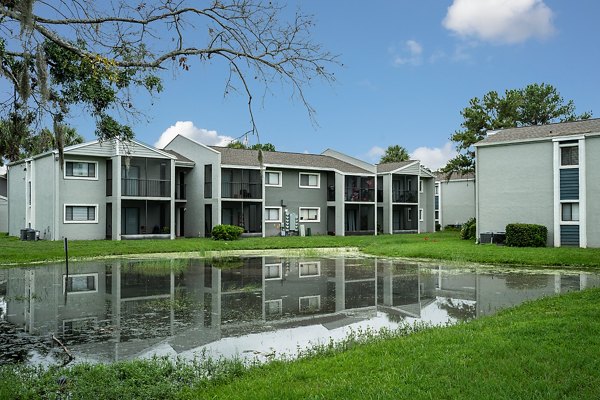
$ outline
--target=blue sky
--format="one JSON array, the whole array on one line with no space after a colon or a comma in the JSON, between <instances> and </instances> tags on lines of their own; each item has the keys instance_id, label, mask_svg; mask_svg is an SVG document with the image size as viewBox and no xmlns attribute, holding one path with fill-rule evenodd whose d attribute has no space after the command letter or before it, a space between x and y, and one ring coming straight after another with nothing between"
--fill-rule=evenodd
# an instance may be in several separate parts
<instances>
[{"instance_id":1,"label":"blue sky","mask_svg":"<svg viewBox=\"0 0 600 400\"><path fill-rule=\"evenodd\" d=\"M378 162L382 149L398 143L432 169L436 169L454 154L448 137L461 126L460 112L472 97L481 96L491 90L500 91L543 82L554 85L565 99L574 99L578 112L591 111L600 116L598 97L600 82L598 77L600 25L596 22L600 12L600 3L596 0L527 0L331 1L297 0L288 2L289 16L298 5L304 13L314 14L317 23L314 39L339 56L344 66L334 69L338 80L334 85L317 84L307 90L308 99L316 109L318 126L314 127L301 103L292 99L290 91L276 86L273 91L257 102L255 111L261 142L271 142L281 151L319 153L329 147L370 162ZM249 128L246 100L242 95L223 96L226 67L218 62L210 65L195 63L188 72L165 74L165 90L151 103L146 99L140 99L141 108L152 117L149 123L139 122L133 126L138 140L154 145L178 132L210 144L221 143L228 138L239 136ZM88 139L94 139L93 126L84 117L71 122Z\"/></svg>"}]
</instances>

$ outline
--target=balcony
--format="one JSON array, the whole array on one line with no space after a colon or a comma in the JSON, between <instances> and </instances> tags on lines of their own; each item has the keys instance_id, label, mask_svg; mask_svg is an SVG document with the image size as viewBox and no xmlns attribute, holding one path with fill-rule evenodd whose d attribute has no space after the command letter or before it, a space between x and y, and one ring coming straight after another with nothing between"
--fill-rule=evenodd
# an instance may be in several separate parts
<instances>
[{"instance_id":1,"label":"balcony","mask_svg":"<svg viewBox=\"0 0 600 400\"><path fill-rule=\"evenodd\" d=\"M222 183L222 190L221 194L222 198L235 199L262 199L262 185L258 183L226 182L228 183Z\"/></svg>"},{"instance_id":2,"label":"balcony","mask_svg":"<svg viewBox=\"0 0 600 400\"><path fill-rule=\"evenodd\" d=\"M186 184L182 184L178 183L175 187L175 199L178 200L186 200Z\"/></svg>"},{"instance_id":3,"label":"balcony","mask_svg":"<svg viewBox=\"0 0 600 400\"><path fill-rule=\"evenodd\" d=\"M346 188L345 193L345 201L354 202L375 202L375 190L366 188Z\"/></svg>"},{"instance_id":4,"label":"balcony","mask_svg":"<svg viewBox=\"0 0 600 400\"><path fill-rule=\"evenodd\" d=\"M131 179L123 178L121 181L121 196L138 197L170 197L170 180L150 179Z\"/></svg>"},{"instance_id":5,"label":"balcony","mask_svg":"<svg viewBox=\"0 0 600 400\"><path fill-rule=\"evenodd\" d=\"M418 201L418 196L416 191L411 191L393 190L392 193L392 201L395 203L417 203Z\"/></svg>"}]
</instances>

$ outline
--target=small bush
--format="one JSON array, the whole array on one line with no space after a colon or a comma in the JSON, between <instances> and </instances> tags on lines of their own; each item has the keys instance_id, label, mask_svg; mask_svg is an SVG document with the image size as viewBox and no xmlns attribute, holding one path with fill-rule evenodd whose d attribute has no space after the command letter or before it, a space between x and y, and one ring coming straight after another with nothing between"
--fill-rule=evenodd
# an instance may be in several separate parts
<instances>
[{"instance_id":1,"label":"small bush","mask_svg":"<svg viewBox=\"0 0 600 400\"><path fill-rule=\"evenodd\" d=\"M506 225L506 238L505 243L507 246L518 247L546 247L548 231L544 225L530 224L525 224L515 223Z\"/></svg>"},{"instance_id":2,"label":"small bush","mask_svg":"<svg viewBox=\"0 0 600 400\"><path fill-rule=\"evenodd\" d=\"M474 240L476 237L476 222L475 218L471 218L466 222L462 225L461 232L460 230L461 239L466 240Z\"/></svg>"},{"instance_id":3,"label":"small bush","mask_svg":"<svg viewBox=\"0 0 600 400\"><path fill-rule=\"evenodd\" d=\"M211 234L214 240L236 240L240 237L244 230L241 227L232 225L216 225L213 229Z\"/></svg>"},{"instance_id":4,"label":"small bush","mask_svg":"<svg viewBox=\"0 0 600 400\"><path fill-rule=\"evenodd\" d=\"M461 230L461 226L459 225L447 225L444 227L444 231L446 231L453 232L451 231L459 232Z\"/></svg>"}]
</instances>

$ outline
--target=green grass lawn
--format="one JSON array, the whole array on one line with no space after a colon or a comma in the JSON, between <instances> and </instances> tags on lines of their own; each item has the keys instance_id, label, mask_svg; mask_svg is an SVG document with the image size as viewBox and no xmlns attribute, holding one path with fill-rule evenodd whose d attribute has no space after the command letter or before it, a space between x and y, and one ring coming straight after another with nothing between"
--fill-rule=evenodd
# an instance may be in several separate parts
<instances>
[{"instance_id":1,"label":"green grass lawn","mask_svg":"<svg viewBox=\"0 0 600 400\"><path fill-rule=\"evenodd\" d=\"M438 399L596 399L600 397L600 288L538 300L501 312L497 315L450 327L427 329L410 335L383 339L373 339L338 350L323 351L296 361L275 361L265 365L245 368L238 363L206 364L201 368L189 363L173 364L164 360L123 362L110 365L81 365L70 368L55 368L44 371L6 366L0 368L0 398L34 399L38 398L117 399ZM56 382L62 376L66 382L62 390ZM212 378L208 380L201 377L208 370Z\"/></svg>"},{"instance_id":2,"label":"green grass lawn","mask_svg":"<svg viewBox=\"0 0 600 400\"><path fill-rule=\"evenodd\" d=\"M594 268L600 266L600 249L560 248L515 248L492 245L477 245L473 242L460 240L457 232L438 232L429 234L415 234L337 237L331 236L246 238L230 242L216 241L205 238L166 240L110 241L103 240L91 241L69 241L69 256L75 259L114 255L181 252L195 252L201 257L205 251L226 250L249 250L340 247L356 247L367 254L379 256L418 258L494 264L573 267L580 268ZM31 242L5 236L0 238L0 267L10 265L44 261L59 261L64 259L63 242L42 241Z\"/></svg>"}]
</instances>

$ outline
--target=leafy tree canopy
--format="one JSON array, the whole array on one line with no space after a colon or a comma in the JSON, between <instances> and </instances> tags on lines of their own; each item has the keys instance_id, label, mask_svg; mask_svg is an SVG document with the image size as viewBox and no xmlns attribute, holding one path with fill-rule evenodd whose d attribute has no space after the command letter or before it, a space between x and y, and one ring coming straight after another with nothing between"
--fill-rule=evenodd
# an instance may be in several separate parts
<instances>
[{"instance_id":1,"label":"leafy tree canopy","mask_svg":"<svg viewBox=\"0 0 600 400\"><path fill-rule=\"evenodd\" d=\"M12 124L11 138L22 144L50 123L59 127L70 119L75 111L87 113L96 121L96 135L101 139L119 138L125 140L133 138L130 122L144 116L136 106L132 95L142 89L152 96L160 92L164 86L158 74L165 70L194 71L194 64L221 61L228 74L223 83L225 94L237 91L248 98L249 132L257 133L253 115L253 90L268 93L271 85L283 83L306 108L311 119L315 113L304 95L305 88L317 78L332 83L335 75L328 68L337 63L337 57L315 42L311 33L314 23L313 17L298 12L288 20L283 17L285 7L274 1L248 0L217 0L201 3L190 0L147 0L140 2L125 0L64 0L57 3L39 0L0 0L0 85L11 89L0 91L0 119ZM0 145L0 158L12 160L21 154L2 141ZM58 137L64 130L53 131L62 158L62 139Z\"/></svg>"},{"instance_id":2,"label":"leafy tree canopy","mask_svg":"<svg viewBox=\"0 0 600 400\"><path fill-rule=\"evenodd\" d=\"M404 147L397 145L389 145L384 154L381 158L379 163L382 164L395 162L408 161L410 158L408 151Z\"/></svg>"},{"instance_id":3,"label":"leafy tree canopy","mask_svg":"<svg viewBox=\"0 0 600 400\"><path fill-rule=\"evenodd\" d=\"M230 148L241 149L247 149L258 150L275 152L276 150L275 146L273 144L269 143L265 143L263 144L259 143L249 146L248 146L241 142L236 140L231 142L226 146Z\"/></svg>"},{"instance_id":4,"label":"leafy tree canopy","mask_svg":"<svg viewBox=\"0 0 600 400\"><path fill-rule=\"evenodd\" d=\"M456 148L459 154L446 165L441 171L448 174L454 172L462 173L475 172L475 153L473 145L486 137L487 131L517 127L589 119L592 115L590 111L577 115L573 100L565 101L554 86L543 83L539 84L535 83L526 86L525 88L506 90L504 96L499 95L496 91L491 91L484 95L482 99L476 97L471 99L468 106L460 112L464 119L461 125L462 129L455 132L450 139L456 144Z\"/></svg>"}]
</instances>

